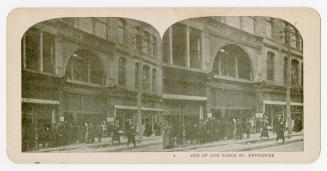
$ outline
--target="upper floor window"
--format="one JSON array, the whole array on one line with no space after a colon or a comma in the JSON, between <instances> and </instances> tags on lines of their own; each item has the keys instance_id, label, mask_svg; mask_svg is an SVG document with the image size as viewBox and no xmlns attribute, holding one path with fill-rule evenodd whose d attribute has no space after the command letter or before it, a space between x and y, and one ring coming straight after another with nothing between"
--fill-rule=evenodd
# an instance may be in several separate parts
<instances>
[{"instance_id":1,"label":"upper floor window","mask_svg":"<svg viewBox=\"0 0 327 171\"><path fill-rule=\"evenodd\" d=\"M270 17L266 17L265 20L265 35L266 37L271 39L272 37L272 24L273 26L272 22L272 18Z\"/></svg>"},{"instance_id":2,"label":"upper floor window","mask_svg":"<svg viewBox=\"0 0 327 171\"><path fill-rule=\"evenodd\" d=\"M118 79L119 85L126 85L126 64L127 60L125 58L121 57L119 59L119 72Z\"/></svg>"},{"instance_id":3,"label":"upper floor window","mask_svg":"<svg viewBox=\"0 0 327 171\"><path fill-rule=\"evenodd\" d=\"M38 29L34 28L30 28L24 35L22 41L22 58L23 68L28 69L35 70L43 72L52 73L54 73L55 65L55 47L54 36L51 34L46 32L42 32Z\"/></svg>"},{"instance_id":4,"label":"upper floor window","mask_svg":"<svg viewBox=\"0 0 327 171\"><path fill-rule=\"evenodd\" d=\"M140 66L139 63L135 63L135 78L134 76L135 80L134 81L135 85L135 89L138 89L139 87L139 76L140 72L139 74L140 70Z\"/></svg>"},{"instance_id":5,"label":"upper floor window","mask_svg":"<svg viewBox=\"0 0 327 171\"><path fill-rule=\"evenodd\" d=\"M274 62L275 54L271 52L268 52L267 55L267 80L272 81L274 80Z\"/></svg>"},{"instance_id":6,"label":"upper floor window","mask_svg":"<svg viewBox=\"0 0 327 171\"><path fill-rule=\"evenodd\" d=\"M173 61L172 61L174 65L185 66L186 66L186 59L185 61L186 55L186 26L185 26L181 24L174 24L172 27L172 49Z\"/></svg>"},{"instance_id":7,"label":"upper floor window","mask_svg":"<svg viewBox=\"0 0 327 171\"><path fill-rule=\"evenodd\" d=\"M63 21L68 24L74 27L76 27L76 18L68 17L64 18L62 18Z\"/></svg>"},{"instance_id":8,"label":"upper floor window","mask_svg":"<svg viewBox=\"0 0 327 171\"><path fill-rule=\"evenodd\" d=\"M243 79L252 80L253 75L252 74L252 69L249 56L248 55L243 49L236 45L226 45L219 50L214 61L213 66L213 72L218 75Z\"/></svg>"},{"instance_id":9,"label":"upper floor window","mask_svg":"<svg viewBox=\"0 0 327 171\"><path fill-rule=\"evenodd\" d=\"M125 25L126 25L125 21L121 19L119 19L118 22L118 42L121 44L125 44L126 42L126 29Z\"/></svg>"},{"instance_id":10,"label":"upper floor window","mask_svg":"<svg viewBox=\"0 0 327 171\"><path fill-rule=\"evenodd\" d=\"M241 29L247 32L252 34L254 33L255 17L247 16L245 17L240 18L242 19L242 22Z\"/></svg>"},{"instance_id":11,"label":"upper floor window","mask_svg":"<svg viewBox=\"0 0 327 171\"><path fill-rule=\"evenodd\" d=\"M153 69L152 74L152 92L155 93L156 93L157 89L157 71L154 67Z\"/></svg>"},{"instance_id":12,"label":"upper floor window","mask_svg":"<svg viewBox=\"0 0 327 171\"><path fill-rule=\"evenodd\" d=\"M286 22L282 22L281 27L282 30L281 30L284 44L302 51L303 49L303 41L301 35L297 29L292 25Z\"/></svg>"},{"instance_id":13,"label":"upper floor window","mask_svg":"<svg viewBox=\"0 0 327 171\"><path fill-rule=\"evenodd\" d=\"M299 81L299 62L297 60L293 59L291 62L291 84L294 85L298 85Z\"/></svg>"},{"instance_id":14,"label":"upper floor window","mask_svg":"<svg viewBox=\"0 0 327 171\"><path fill-rule=\"evenodd\" d=\"M154 36L152 36L152 56L155 57L156 57L157 53L157 47L158 49L157 42L157 38Z\"/></svg>"},{"instance_id":15,"label":"upper floor window","mask_svg":"<svg viewBox=\"0 0 327 171\"><path fill-rule=\"evenodd\" d=\"M284 57L283 64L283 80L285 84L287 83L288 75L288 57Z\"/></svg>"},{"instance_id":16,"label":"upper floor window","mask_svg":"<svg viewBox=\"0 0 327 171\"><path fill-rule=\"evenodd\" d=\"M93 18L93 33L97 36L104 39L107 39L107 18Z\"/></svg>"},{"instance_id":17,"label":"upper floor window","mask_svg":"<svg viewBox=\"0 0 327 171\"><path fill-rule=\"evenodd\" d=\"M81 82L97 84L103 85L104 83L104 71L101 60L99 59L97 55L96 55L90 51L85 49L83 49L76 51L70 58L67 65L67 66L65 70L66 77L70 80L75 81L81 81Z\"/></svg>"},{"instance_id":18,"label":"upper floor window","mask_svg":"<svg viewBox=\"0 0 327 171\"><path fill-rule=\"evenodd\" d=\"M239 17L233 16L229 16L231 17L224 17L223 20L224 23L235 28L236 28L240 29L241 27L241 18Z\"/></svg>"},{"instance_id":19,"label":"upper floor window","mask_svg":"<svg viewBox=\"0 0 327 171\"><path fill-rule=\"evenodd\" d=\"M143 66L143 72L142 74L143 78L142 76L143 88L141 88L145 91L148 91L150 88L150 67L146 65Z\"/></svg>"},{"instance_id":20,"label":"upper floor window","mask_svg":"<svg viewBox=\"0 0 327 171\"><path fill-rule=\"evenodd\" d=\"M201 69L202 53L201 32L197 30L190 28L190 39L189 37L190 43L189 42L190 48L190 67L192 68Z\"/></svg>"}]
</instances>

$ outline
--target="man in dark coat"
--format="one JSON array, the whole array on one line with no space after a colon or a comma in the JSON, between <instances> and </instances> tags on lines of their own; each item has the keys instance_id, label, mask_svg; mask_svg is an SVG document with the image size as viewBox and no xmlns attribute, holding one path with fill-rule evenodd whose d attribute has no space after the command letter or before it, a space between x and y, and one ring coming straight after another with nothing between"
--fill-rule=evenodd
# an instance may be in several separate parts
<instances>
[{"instance_id":1,"label":"man in dark coat","mask_svg":"<svg viewBox=\"0 0 327 171\"><path fill-rule=\"evenodd\" d=\"M136 145L136 141L135 138L136 132L135 127L132 125L130 125L127 131L127 136L128 140L127 145L128 147L131 142L135 148Z\"/></svg>"},{"instance_id":2,"label":"man in dark coat","mask_svg":"<svg viewBox=\"0 0 327 171\"><path fill-rule=\"evenodd\" d=\"M144 134L144 136L148 137L152 135L152 127L150 123L149 122L148 120L145 125Z\"/></svg>"},{"instance_id":3,"label":"man in dark coat","mask_svg":"<svg viewBox=\"0 0 327 171\"><path fill-rule=\"evenodd\" d=\"M119 123L115 123L113 126L112 131L113 133L111 142L114 143L114 141L118 141L118 143L122 142L120 141L120 137L119 130L120 130Z\"/></svg>"},{"instance_id":4,"label":"man in dark coat","mask_svg":"<svg viewBox=\"0 0 327 171\"><path fill-rule=\"evenodd\" d=\"M268 130L269 122L267 118L265 117L264 116L263 122L263 126L260 138L265 137L267 137L269 140L269 135Z\"/></svg>"},{"instance_id":5,"label":"man in dark coat","mask_svg":"<svg viewBox=\"0 0 327 171\"><path fill-rule=\"evenodd\" d=\"M284 144L285 142L285 138L284 134L285 128L285 123L282 117L281 116L278 120L277 127L277 136L276 141L277 143L279 139L282 139Z\"/></svg>"}]
</instances>

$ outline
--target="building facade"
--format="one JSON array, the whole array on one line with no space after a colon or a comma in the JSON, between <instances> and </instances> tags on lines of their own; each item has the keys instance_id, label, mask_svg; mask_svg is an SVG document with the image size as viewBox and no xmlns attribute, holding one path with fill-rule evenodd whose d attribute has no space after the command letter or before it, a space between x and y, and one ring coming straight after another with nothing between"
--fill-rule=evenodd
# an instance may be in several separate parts
<instances>
[{"instance_id":1,"label":"building facade","mask_svg":"<svg viewBox=\"0 0 327 171\"><path fill-rule=\"evenodd\" d=\"M163 38L163 60L164 64L163 71L163 96L164 108L163 115L191 115L200 120L210 117L222 119L229 119L267 116L272 127L277 114L282 115L286 118L287 106L289 103L292 119L298 116L303 118L303 42L300 34L294 26L280 19L265 17L209 17L189 19L176 23L166 32ZM182 106L190 106L193 108L184 107L178 108L179 103Z\"/></svg>"},{"instance_id":2,"label":"building facade","mask_svg":"<svg viewBox=\"0 0 327 171\"><path fill-rule=\"evenodd\" d=\"M81 122L96 122L111 121L116 117L123 129L127 120L131 120L137 124L137 110L139 105L142 112L142 120L152 122L158 121L161 114L161 97L162 91L161 70L161 54L160 37L156 30L146 23L128 19L116 18L61 18L38 23L27 30L22 39L22 110L23 126L33 129L42 125L48 125L62 121ZM141 92L141 103L137 103L137 92Z\"/></svg>"},{"instance_id":3,"label":"building facade","mask_svg":"<svg viewBox=\"0 0 327 171\"><path fill-rule=\"evenodd\" d=\"M64 121L81 122L98 122L118 120L123 130L128 119L139 126L146 122L156 123L163 120L174 125L198 124L202 120L212 117L226 119L267 116L272 126L277 113L286 117L288 106L292 117L303 117L303 42L300 34L296 28L283 20L267 17L207 17L190 19L179 22L167 29L162 39L155 28L145 23L129 19L117 18L63 18L50 20L39 23L27 30L22 39L22 113L23 131L34 129L41 125L47 125ZM177 132L182 135L185 128ZM22 136L29 136L27 132Z\"/></svg>"}]
</instances>

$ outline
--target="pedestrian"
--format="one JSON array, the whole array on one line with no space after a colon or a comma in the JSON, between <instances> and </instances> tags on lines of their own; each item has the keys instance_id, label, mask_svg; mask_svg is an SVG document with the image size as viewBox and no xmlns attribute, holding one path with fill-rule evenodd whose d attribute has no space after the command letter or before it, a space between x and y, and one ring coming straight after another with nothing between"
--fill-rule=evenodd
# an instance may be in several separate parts
<instances>
[{"instance_id":1,"label":"pedestrian","mask_svg":"<svg viewBox=\"0 0 327 171\"><path fill-rule=\"evenodd\" d=\"M120 133L119 135L120 127L118 122L116 123L114 123L112 130L113 135L112 136L111 143L115 143L113 142L118 141L119 145L121 141L120 140Z\"/></svg>"},{"instance_id":2,"label":"pedestrian","mask_svg":"<svg viewBox=\"0 0 327 171\"><path fill-rule=\"evenodd\" d=\"M269 140L268 126L269 128L269 122L266 116L263 118L263 125L261 134L260 138L265 137L267 137Z\"/></svg>"},{"instance_id":3,"label":"pedestrian","mask_svg":"<svg viewBox=\"0 0 327 171\"><path fill-rule=\"evenodd\" d=\"M132 143L135 148L136 144L136 139L135 141L136 132L135 127L132 125L131 124L127 131L127 136L128 140L127 142L127 146Z\"/></svg>"},{"instance_id":4,"label":"pedestrian","mask_svg":"<svg viewBox=\"0 0 327 171\"><path fill-rule=\"evenodd\" d=\"M98 142L101 142L101 139L103 135L103 129L101 123L98 123L96 126L96 130L97 138Z\"/></svg>"},{"instance_id":5,"label":"pedestrian","mask_svg":"<svg viewBox=\"0 0 327 171\"><path fill-rule=\"evenodd\" d=\"M173 127L169 124L167 124L164 130L163 136L164 134L163 140L164 138L163 145L164 149L166 149L173 148L175 144L174 138L174 134Z\"/></svg>"},{"instance_id":6,"label":"pedestrian","mask_svg":"<svg viewBox=\"0 0 327 171\"><path fill-rule=\"evenodd\" d=\"M236 128L235 126L236 130L236 139L242 139L242 123L240 119L236 119Z\"/></svg>"},{"instance_id":7,"label":"pedestrian","mask_svg":"<svg viewBox=\"0 0 327 171\"><path fill-rule=\"evenodd\" d=\"M152 135L152 127L149 121L146 121L144 132L144 136L148 137Z\"/></svg>"},{"instance_id":8,"label":"pedestrian","mask_svg":"<svg viewBox=\"0 0 327 171\"><path fill-rule=\"evenodd\" d=\"M88 130L88 143L94 143L95 141L95 128L93 123L89 123Z\"/></svg>"},{"instance_id":9,"label":"pedestrian","mask_svg":"<svg viewBox=\"0 0 327 171\"><path fill-rule=\"evenodd\" d=\"M285 142L285 138L284 134L285 128L285 123L282 117L280 117L278 118L277 129L277 136L276 141L277 143L279 139L282 139L284 144Z\"/></svg>"}]
</instances>

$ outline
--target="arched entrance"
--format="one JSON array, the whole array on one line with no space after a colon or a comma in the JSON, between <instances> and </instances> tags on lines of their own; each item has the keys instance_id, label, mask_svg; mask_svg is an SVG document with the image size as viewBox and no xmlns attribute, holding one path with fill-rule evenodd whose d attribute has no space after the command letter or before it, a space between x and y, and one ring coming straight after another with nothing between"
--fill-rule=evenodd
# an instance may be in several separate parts
<instances>
[{"instance_id":1,"label":"arched entrance","mask_svg":"<svg viewBox=\"0 0 327 171\"><path fill-rule=\"evenodd\" d=\"M237 45L233 44L228 44L219 49L216 55L212 65L212 72L220 79L211 79L212 83L209 83L212 87L208 96L209 101L212 114L212 118L213 117L225 120L237 119L246 120L253 116L255 112L255 107L256 101L255 94L251 80L253 80L253 69L252 65L251 60L248 54L244 49Z\"/></svg>"},{"instance_id":2,"label":"arched entrance","mask_svg":"<svg viewBox=\"0 0 327 171\"><path fill-rule=\"evenodd\" d=\"M253 80L253 75L251 63L249 56L244 49L237 45L231 44L225 46L220 49L219 50L214 60L212 70L216 75L229 77L236 78L240 79Z\"/></svg>"},{"instance_id":3,"label":"arched entrance","mask_svg":"<svg viewBox=\"0 0 327 171\"><path fill-rule=\"evenodd\" d=\"M95 124L98 124L106 119L105 106L106 97L103 91L103 86L105 83L105 74L103 65L100 58L89 50L85 49L80 49L72 54L65 69L65 74L67 81L65 86L64 101L65 105L64 114L65 121L78 122L87 122Z\"/></svg>"}]
</instances>

